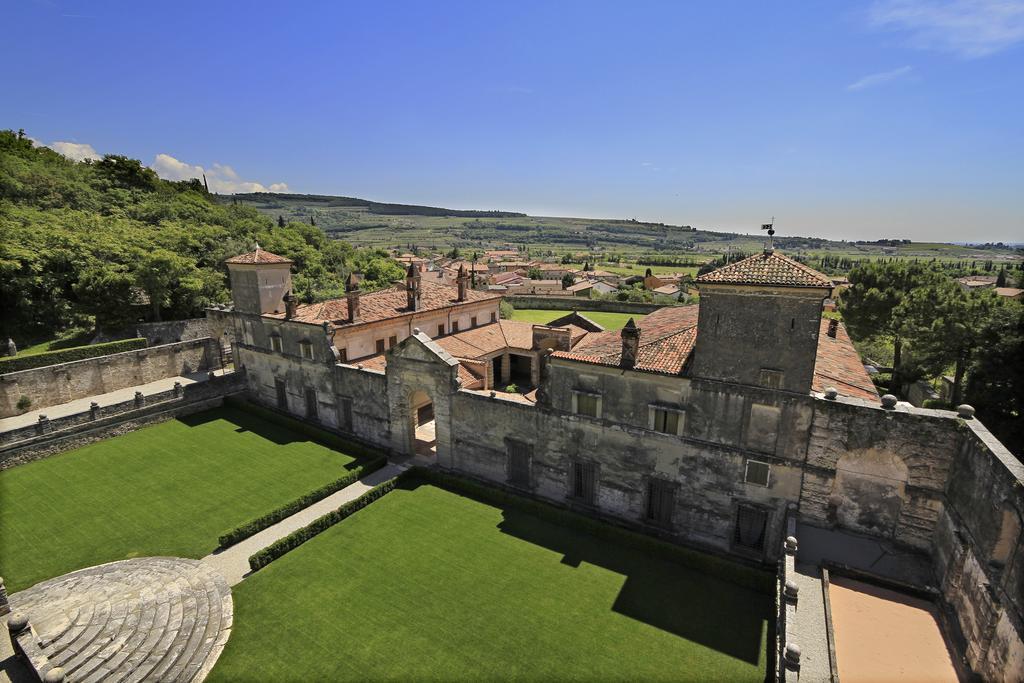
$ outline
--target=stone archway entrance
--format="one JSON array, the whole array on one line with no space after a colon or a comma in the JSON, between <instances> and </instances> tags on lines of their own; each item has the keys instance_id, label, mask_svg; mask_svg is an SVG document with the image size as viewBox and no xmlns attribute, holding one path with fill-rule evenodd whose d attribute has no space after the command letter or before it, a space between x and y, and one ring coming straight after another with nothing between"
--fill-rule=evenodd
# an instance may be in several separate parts
<instances>
[{"instance_id":1,"label":"stone archway entrance","mask_svg":"<svg viewBox=\"0 0 1024 683\"><path fill-rule=\"evenodd\" d=\"M415 456L428 459L432 461L436 460L437 452L437 434L433 400L424 390L416 390L410 396L409 404L410 412L410 453Z\"/></svg>"}]
</instances>

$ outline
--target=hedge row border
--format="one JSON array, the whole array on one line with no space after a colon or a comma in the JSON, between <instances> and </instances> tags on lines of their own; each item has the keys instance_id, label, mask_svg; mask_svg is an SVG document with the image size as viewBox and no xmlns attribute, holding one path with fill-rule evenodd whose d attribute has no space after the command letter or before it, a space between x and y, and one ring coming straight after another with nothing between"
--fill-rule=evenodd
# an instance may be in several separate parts
<instances>
[{"instance_id":1,"label":"hedge row border","mask_svg":"<svg viewBox=\"0 0 1024 683\"><path fill-rule=\"evenodd\" d=\"M382 497L394 489L401 474L371 489L357 498L322 516L262 549L250 556L248 562L251 570L256 571L266 566L272 562Z\"/></svg>"},{"instance_id":2,"label":"hedge row border","mask_svg":"<svg viewBox=\"0 0 1024 683\"><path fill-rule=\"evenodd\" d=\"M148 343L144 337L96 344L73 347L24 356L16 356L12 358L0 359L0 374L4 374L28 370L60 364L146 348Z\"/></svg>"},{"instance_id":3,"label":"hedge row border","mask_svg":"<svg viewBox=\"0 0 1024 683\"><path fill-rule=\"evenodd\" d=\"M666 541L570 510L548 502L535 499L502 488L431 468L413 467L399 476L440 486L492 504L506 505L548 521L584 532L600 538L618 542L651 555L764 594L772 594L775 589L775 573L770 570L762 570L705 552Z\"/></svg>"}]
</instances>

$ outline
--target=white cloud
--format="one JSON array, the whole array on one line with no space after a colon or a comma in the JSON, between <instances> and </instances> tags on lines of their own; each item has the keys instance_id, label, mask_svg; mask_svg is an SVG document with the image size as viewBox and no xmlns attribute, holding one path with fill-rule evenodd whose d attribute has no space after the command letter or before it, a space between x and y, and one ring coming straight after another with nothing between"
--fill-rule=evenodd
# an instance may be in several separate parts
<instances>
[{"instance_id":1,"label":"white cloud","mask_svg":"<svg viewBox=\"0 0 1024 683\"><path fill-rule=\"evenodd\" d=\"M884 72L867 75L853 83L849 84L846 89L851 91L855 91L882 85L899 79L909 74L912 70L912 66L904 66L899 68Z\"/></svg>"},{"instance_id":2,"label":"white cloud","mask_svg":"<svg viewBox=\"0 0 1024 683\"><path fill-rule=\"evenodd\" d=\"M903 31L908 34L909 42L914 47L952 53L967 59L990 55L1024 40L1024 0L877 0L869 11L869 22L876 27Z\"/></svg>"},{"instance_id":3,"label":"white cloud","mask_svg":"<svg viewBox=\"0 0 1024 683\"><path fill-rule=\"evenodd\" d=\"M44 146L49 147L68 158L77 161L81 161L89 159L94 160L100 160L102 157L91 145L82 143L77 143L65 141L56 141Z\"/></svg>"},{"instance_id":4,"label":"white cloud","mask_svg":"<svg viewBox=\"0 0 1024 683\"><path fill-rule=\"evenodd\" d=\"M161 178L174 181L187 180L193 178L202 179L204 174L211 192L226 194L257 192L289 192L287 183L272 183L266 186L258 182L242 180L231 166L215 163L209 168L183 162L170 155L161 153L157 154L151 167Z\"/></svg>"}]
</instances>

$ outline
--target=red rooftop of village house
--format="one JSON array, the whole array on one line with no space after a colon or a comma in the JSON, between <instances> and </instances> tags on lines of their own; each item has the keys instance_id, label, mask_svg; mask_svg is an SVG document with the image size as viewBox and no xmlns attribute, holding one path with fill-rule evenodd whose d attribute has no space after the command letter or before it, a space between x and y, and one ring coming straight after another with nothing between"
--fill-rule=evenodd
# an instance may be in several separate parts
<instances>
[{"instance_id":1,"label":"red rooftop of village house","mask_svg":"<svg viewBox=\"0 0 1024 683\"><path fill-rule=\"evenodd\" d=\"M722 267L698 277L696 282L711 284L731 284L764 285L790 287L832 288L831 280L819 272L775 251L766 251Z\"/></svg>"},{"instance_id":2,"label":"red rooftop of village house","mask_svg":"<svg viewBox=\"0 0 1024 683\"><path fill-rule=\"evenodd\" d=\"M261 249L258 246L255 251L235 256L230 258L224 262L228 264L267 264L286 263L290 264L294 261Z\"/></svg>"}]
</instances>

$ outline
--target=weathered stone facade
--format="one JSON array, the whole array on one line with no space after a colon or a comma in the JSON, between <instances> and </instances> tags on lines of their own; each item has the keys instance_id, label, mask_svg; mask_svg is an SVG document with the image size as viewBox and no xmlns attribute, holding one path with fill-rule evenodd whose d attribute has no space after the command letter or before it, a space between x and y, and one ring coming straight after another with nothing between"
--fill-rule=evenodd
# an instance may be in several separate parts
<instances>
[{"instance_id":1,"label":"weathered stone facade","mask_svg":"<svg viewBox=\"0 0 1024 683\"><path fill-rule=\"evenodd\" d=\"M219 351L209 338L205 338L168 344L0 375L0 417L7 417L26 412L16 406L23 395L29 398L31 408L36 409L148 383L161 379L203 371L219 367L220 358Z\"/></svg>"}]
</instances>

